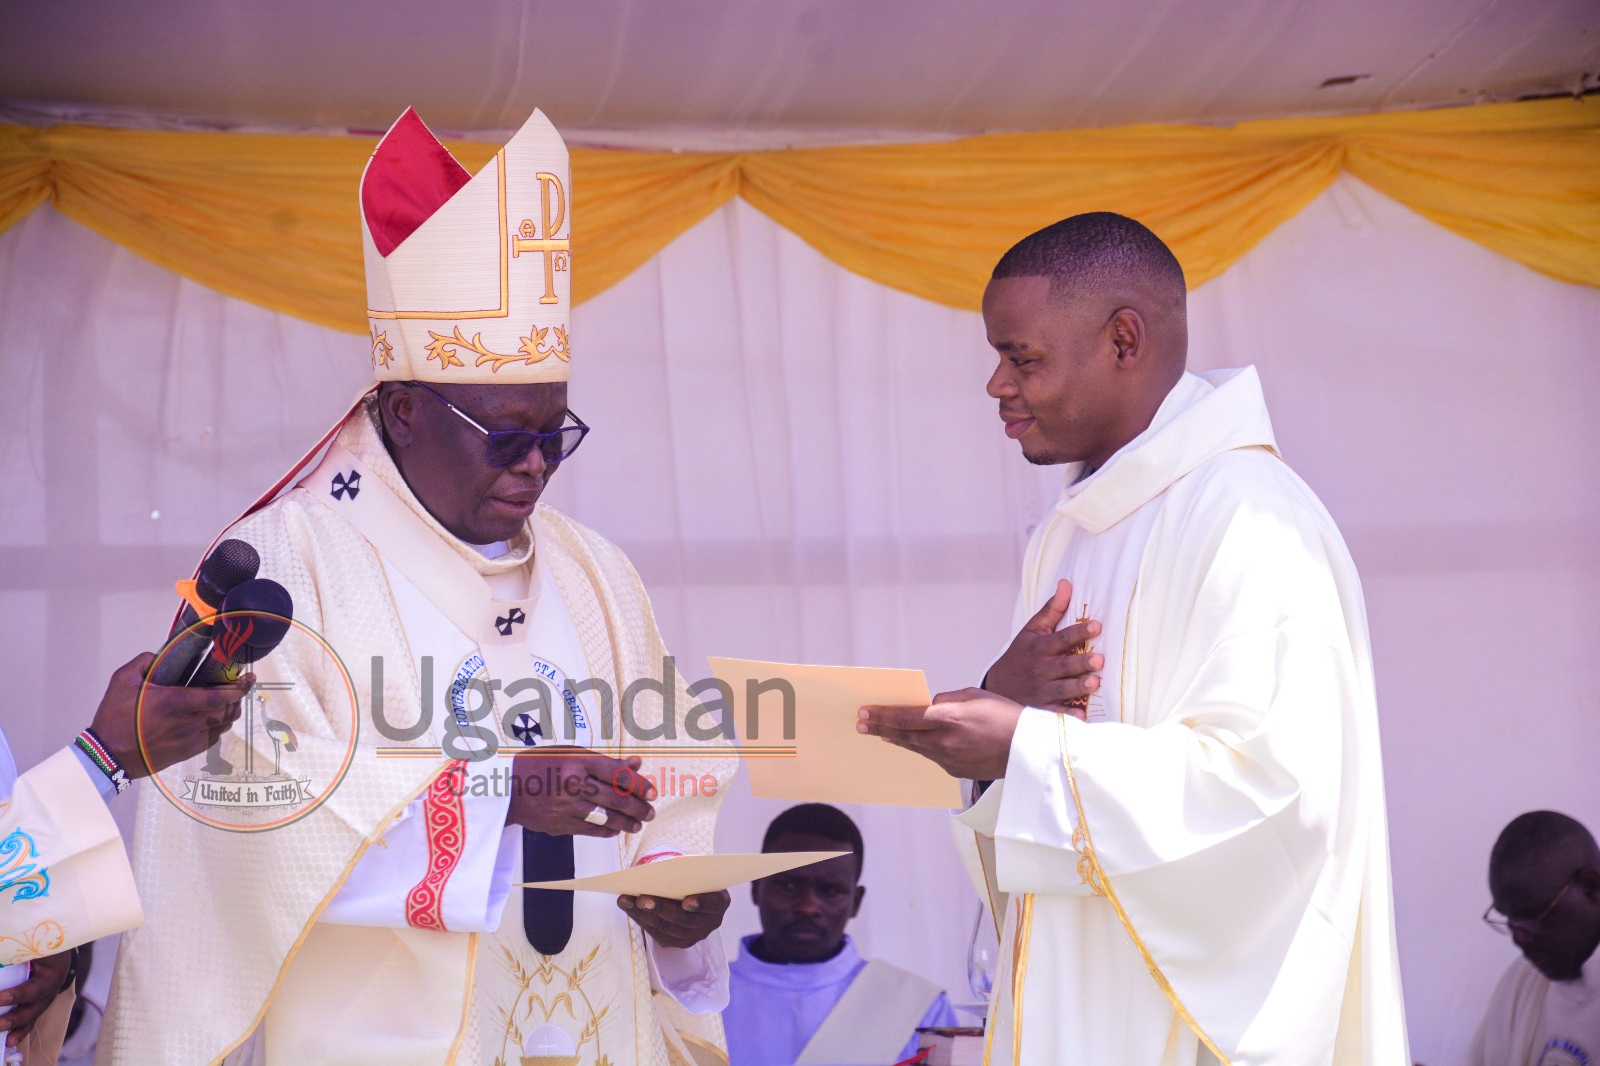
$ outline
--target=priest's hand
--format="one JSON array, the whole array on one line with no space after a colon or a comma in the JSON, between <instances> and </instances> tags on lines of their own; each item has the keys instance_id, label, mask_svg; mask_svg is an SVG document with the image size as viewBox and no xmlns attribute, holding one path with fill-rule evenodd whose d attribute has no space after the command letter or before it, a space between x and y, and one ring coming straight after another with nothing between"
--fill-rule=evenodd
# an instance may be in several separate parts
<instances>
[{"instance_id":1,"label":"priest's hand","mask_svg":"<svg viewBox=\"0 0 1600 1066\"><path fill-rule=\"evenodd\" d=\"M699 943L718 929L731 902L730 894L725 890L686 897L681 901L652 896L619 896L618 904L656 943L669 948L687 948Z\"/></svg>"},{"instance_id":2,"label":"priest's hand","mask_svg":"<svg viewBox=\"0 0 1600 1066\"><path fill-rule=\"evenodd\" d=\"M157 656L144 652L115 671L90 725L130 779L143 777L206 751L217 731L231 725L241 713L241 702L254 684L254 674L247 674L231 684L190 688L149 684L144 681Z\"/></svg>"},{"instance_id":3,"label":"priest's hand","mask_svg":"<svg viewBox=\"0 0 1600 1066\"><path fill-rule=\"evenodd\" d=\"M967 688L956 692L938 694L928 708L862 707L857 727L859 733L877 736L932 760L953 777L982 781L998 780L1005 776L1012 738L1024 707L1014 702L980 689Z\"/></svg>"},{"instance_id":4,"label":"priest's hand","mask_svg":"<svg viewBox=\"0 0 1600 1066\"><path fill-rule=\"evenodd\" d=\"M10 1010L0 1016L0 1031L6 1031L6 1047L16 1047L24 1039L57 996L65 989L73 970L73 950L36 959L31 962L29 977L20 984L0 992L0 1009L9 1006Z\"/></svg>"},{"instance_id":5,"label":"priest's hand","mask_svg":"<svg viewBox=\"0 0 1600 1066\"><path fill-rule=\"evenodd\" d=\"M512 760L513 789L506 822L551 835L583 835L611 838L622 832L637 833L656 813L650 802L656 795L655 787L638 773L643 761L636 755L621 761L577 746L549 746L520 754Z\"/></svg>"},{"instance_id":6,"label":"priest's hand","mask_svg":"<svg viewBox=\"0 0 1600 1066\"><path fill-rule=\"evenodd\" d=\"M1019 704L1071 714L1084 720L1090 695L1101 685L1096 672L1104 667L1104 657L1090 651L1090 643L1101 632L1100 622L1087 619L1057 630L1070 607L1071 583L1061 579L1054 594L1022 628L999 660L990 668L982 687Z\"/></svg>"}]
</instances>

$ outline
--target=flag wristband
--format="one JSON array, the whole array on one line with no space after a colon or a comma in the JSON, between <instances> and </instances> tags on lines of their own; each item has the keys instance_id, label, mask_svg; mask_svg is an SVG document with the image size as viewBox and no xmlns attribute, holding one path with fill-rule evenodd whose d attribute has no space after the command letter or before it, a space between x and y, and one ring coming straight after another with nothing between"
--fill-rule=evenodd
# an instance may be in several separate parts
<instances>
[{"instance_id":1,"label":"flag wristband","mask_svg":"<svg viewBox=\"0 0 1600 1066\"><path fill-rule=\"evenodd\" d=\"M124 769L91 728L86 728L74 739L74 744L85 753L96 766L111 780L118 794L126 790L131 783Z\"/></svg>"}]
</instances>

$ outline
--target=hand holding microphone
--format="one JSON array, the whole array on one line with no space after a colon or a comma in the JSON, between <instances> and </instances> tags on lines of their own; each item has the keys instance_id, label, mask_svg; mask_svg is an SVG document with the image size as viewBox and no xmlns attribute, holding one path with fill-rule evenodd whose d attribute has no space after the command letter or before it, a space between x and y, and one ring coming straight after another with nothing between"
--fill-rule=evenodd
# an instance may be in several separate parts
<instances>
[{"instance_id":1,"label":"hand holding microphone","mask_svg":"<svg viewBox=\"0 0 1600 1066\"><path fill-rule=\"evenodd\" d=\"M240 703L254 684L254 674L244 670L274 650L287 634L293 614L292 598L279 582L256 577L260 556L249 543L231 538L220 542L204 561L191 588L179 583L186 602L160 657L145 652L115 672L90 728L128 778L142 777L212 749L241 713Z\"/></svg>"},{"instance_id":2,"label":"hand holding microphone","mask_svg":"<svg viewBox=\"0 0 1600 1066\"><path fill-rule=\"evenodd\" d=\"M253 674L245 674L233 682L207 688L190 688L149 684L146 679L157 657L146 651L116 670L90 726L131 779L143 777L204 752L211 745L214 731L226 729L239 717L242 700L256 681ZM140 732L144 741L141 755Z\"/></svg>"}]
</instances>

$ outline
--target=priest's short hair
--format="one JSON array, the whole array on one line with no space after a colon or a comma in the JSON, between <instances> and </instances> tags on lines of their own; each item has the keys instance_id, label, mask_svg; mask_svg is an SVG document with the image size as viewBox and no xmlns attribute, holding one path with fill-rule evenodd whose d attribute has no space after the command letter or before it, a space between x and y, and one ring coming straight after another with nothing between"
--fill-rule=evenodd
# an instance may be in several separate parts
<instances>
[{"instance_id":1,"label":"priest's short hair","mask_svg":"<svg viewBox=\"0 0 1600 1066\"><path fill-rule=\"evenodd\" d=\"M1167 245L1149 228L1128 216L1102 211L1071 216L1026 236L1003 255L992 272L993 279L1036 276L1050 278L1052 292L1058 295L1114 291L1133 285L1154 290L1169 300L1182 300L1187 290L1182 266Z\"/></svg>"}]
</instances>

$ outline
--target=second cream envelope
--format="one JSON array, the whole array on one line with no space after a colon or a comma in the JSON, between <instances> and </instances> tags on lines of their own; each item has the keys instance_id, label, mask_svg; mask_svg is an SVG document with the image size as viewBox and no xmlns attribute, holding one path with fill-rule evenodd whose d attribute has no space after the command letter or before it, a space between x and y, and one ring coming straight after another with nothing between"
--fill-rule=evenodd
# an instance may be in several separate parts
<instances>
[{"instance_id":1,"label":"second cream envelope","mask_svg":"<svg viewBox=\"0 0 1600 1066\"><path fill-rule=\"evenodd\" d=\"M850 853L846 851L815 851L748 854L725 854L674 856L604 874L561 881L519 883L518 887L591 891L622 895L647 895L680 900L688 896L730 889L734 886Z\"/></svg>"},{"instance_id":2,"label":"second cream envelope","mask_svg":"<svg viewBox=\"0 0 1600 1066\"><path fill-rule=\"evenodd\" d=\"M766 798L801 801L941 808L962 807L959 783L931 761L877 737L857 733L858 709L866 705L925 707L931 702L926 680L921 670L824 666L709 657L712 673L731 688L734 699L731 708L754 795ZM748 736L750 682L761 683L785 679L795 692L795 736L785 737L781 693L768 689L759 698L758 736Z\"/></svg>"}]
</instances>

